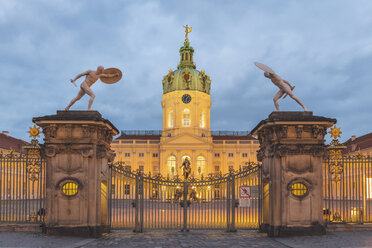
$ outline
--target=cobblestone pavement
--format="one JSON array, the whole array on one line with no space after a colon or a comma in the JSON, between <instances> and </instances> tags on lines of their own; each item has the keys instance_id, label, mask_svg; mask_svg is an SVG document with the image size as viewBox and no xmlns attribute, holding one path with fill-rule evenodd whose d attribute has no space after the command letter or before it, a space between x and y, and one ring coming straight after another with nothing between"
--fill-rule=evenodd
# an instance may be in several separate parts
<instances>
[{"instance_id":1,"label":"cobblestone pavement","mask_svg":"<svg viewBox=\"0 0 372 248\"><path fill-rule=\"evenodd\" d=\"M270 238L263 234L253 231L240 231L236 233L198 231L186 233L178 232L151 232L135 234L131 232L116 232L105 235L98 239L91 239L71 237L48 236L38 233L0 232L0 247L70 247L145 247L157 248L164 247L175 247L179 248L184 247L227 247L231 248L236 247L330 247L372 247L372 231L344 232L330 232L323 236L309 236L286 238Z\"/></svg>"}]
</instances>

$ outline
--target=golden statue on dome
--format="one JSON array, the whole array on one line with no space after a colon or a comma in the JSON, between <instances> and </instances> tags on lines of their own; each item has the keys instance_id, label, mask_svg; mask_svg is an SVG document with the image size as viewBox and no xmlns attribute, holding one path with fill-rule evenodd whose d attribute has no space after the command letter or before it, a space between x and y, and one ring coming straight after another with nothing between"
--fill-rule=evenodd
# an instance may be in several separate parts
<instances>
[{"instance_id":1,"label":"golden statue on dome","mask_svg":"<svg viewBox=\"0 0 372 248\"><path fill-rule=\"evenodd\" d=\"M190 27L187 25L182 27L186 28L185 29L185 41L188 42L189 41L188 38L188 34L192 32L192 27Z\"/></svg>"}]
</instances>

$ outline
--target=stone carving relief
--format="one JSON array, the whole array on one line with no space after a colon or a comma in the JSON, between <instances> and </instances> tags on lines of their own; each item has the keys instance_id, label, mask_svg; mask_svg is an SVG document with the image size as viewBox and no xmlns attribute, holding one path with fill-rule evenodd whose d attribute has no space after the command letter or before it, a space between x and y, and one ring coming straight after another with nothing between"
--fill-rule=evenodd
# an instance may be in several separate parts
<instances>
[{"instance_id":1,"label":"stone carving relief","mask_svg":"<svg viewBox=\"0 0 372 248\"><path fill-rule=\"evenodd\" d=\"M302 138L303 130L303 126L296 126L296 135L297 139L301 139Z\"/></svg>"},{"instance_id":2,"label":"stone carving relief","mask_svg":"<svg viewBox=\"0 0 372 248\"><path fill-rule=\"evenodd\" d=\"M43 128L43 133L46 139L47 138L55 138L56 136L57 130L57 126L55 125L51 125Z\"/></svg>"},{"instance_id":3,"label":"stone carving relief","mask_svg":"<svg viewBox=\"0 0 372 248\"><path fill-rule=\"evenodd\" d=\"M312 137L318 139L323 139L326 134L327 134L326 128L318 125L316 125L312 127Z\"/></svg>"}]
</instances>

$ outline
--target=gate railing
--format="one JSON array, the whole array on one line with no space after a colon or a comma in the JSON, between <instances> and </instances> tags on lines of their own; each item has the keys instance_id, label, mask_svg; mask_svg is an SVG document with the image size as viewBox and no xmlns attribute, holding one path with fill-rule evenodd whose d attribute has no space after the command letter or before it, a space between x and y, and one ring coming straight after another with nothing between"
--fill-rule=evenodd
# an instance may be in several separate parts
<instances>
[{"instance_id":1,"label":"gate railing","mask_svg":"<svg viewBox=\"0 0 372 248\"><path fill-rule=\"evenodd\" d=\"M15 154L12 150L7 154L0 153L0 223L33 223L37 222L44 223L45 211L45 162L40 155L40 148L36 140L34 138L30 146L23 147L27 150L27 154Z\"/></svg>"},{"instance_id":2,"label":"gate railing","mask_svg":"<svg viewBox=\"0 0 372 248\"><path fill-rule=\"evenodd\" d=\"M200 180L191 179L184 181L177 178L173 180L157 177L146 176L140 173L136 174L114 165L109 165L111 179L109 205L109 222L112 229L131 229L137 232L141 232L146 229L178 229L185 231L192 229L224 229L228 231L234 231L238 228L243 229L257 229L262 221L261 203L262 195L261 180L261 166L258 165L250 169L216 178L211 178Z\"/></svg>"},{"instance_id":3,"label":"gate railing","mask_svg":"<svg viewBox=\"0 0 372 248\"><path fill-rule=\"evenodd\" d=\"M343 156L336 160L329 159L324 163L324 218L327 223L372 223L372 158L361 156L355 156L351 157Z\"/></svg>"},{"instance_id":4,"label":"gate railing","mask_svg":"<svg viewBox=\"0 0 372 248\"><path fill-rule=\"evenodd\" d=\"M360 153L352 156L344 154L345 146L342 145L337 138L340 137L340 128L333 127L330 132L333 139L329 147L329 157L325 161L323 167L323 189L324 203L323 214L325 223L357 223L361 224L368 223L372 223L372 158L364 155Z\"/></svg>"}]
</instances>

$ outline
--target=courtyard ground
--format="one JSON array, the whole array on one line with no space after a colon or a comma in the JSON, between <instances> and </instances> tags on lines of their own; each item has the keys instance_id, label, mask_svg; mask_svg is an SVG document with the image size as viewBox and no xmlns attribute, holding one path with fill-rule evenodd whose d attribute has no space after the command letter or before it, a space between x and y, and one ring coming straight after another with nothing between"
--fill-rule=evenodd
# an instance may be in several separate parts
<instances>
[{"instance_id":1,"label":"courtyard ground","mask_svg":"<svg viewBox=\"0 0 372 248\"><path fill-rule=\"evenodd\" d=\"M264 234L253 231L240 231L236 233L216 232L208 231L188 232L190 233L174 232L149 232L145 233L117 232L106 234L102 237L98 239L91 239L72 237L49 236L39 233L13 232L0 232L0 247L85 247L149 247L153 248L162 247L173 247L177 248L186 247L252 247L372 247L372 231L367 231L329 232L324 236L308 236L285 238L269 238Z\"/></svg>"}]
</instances>

